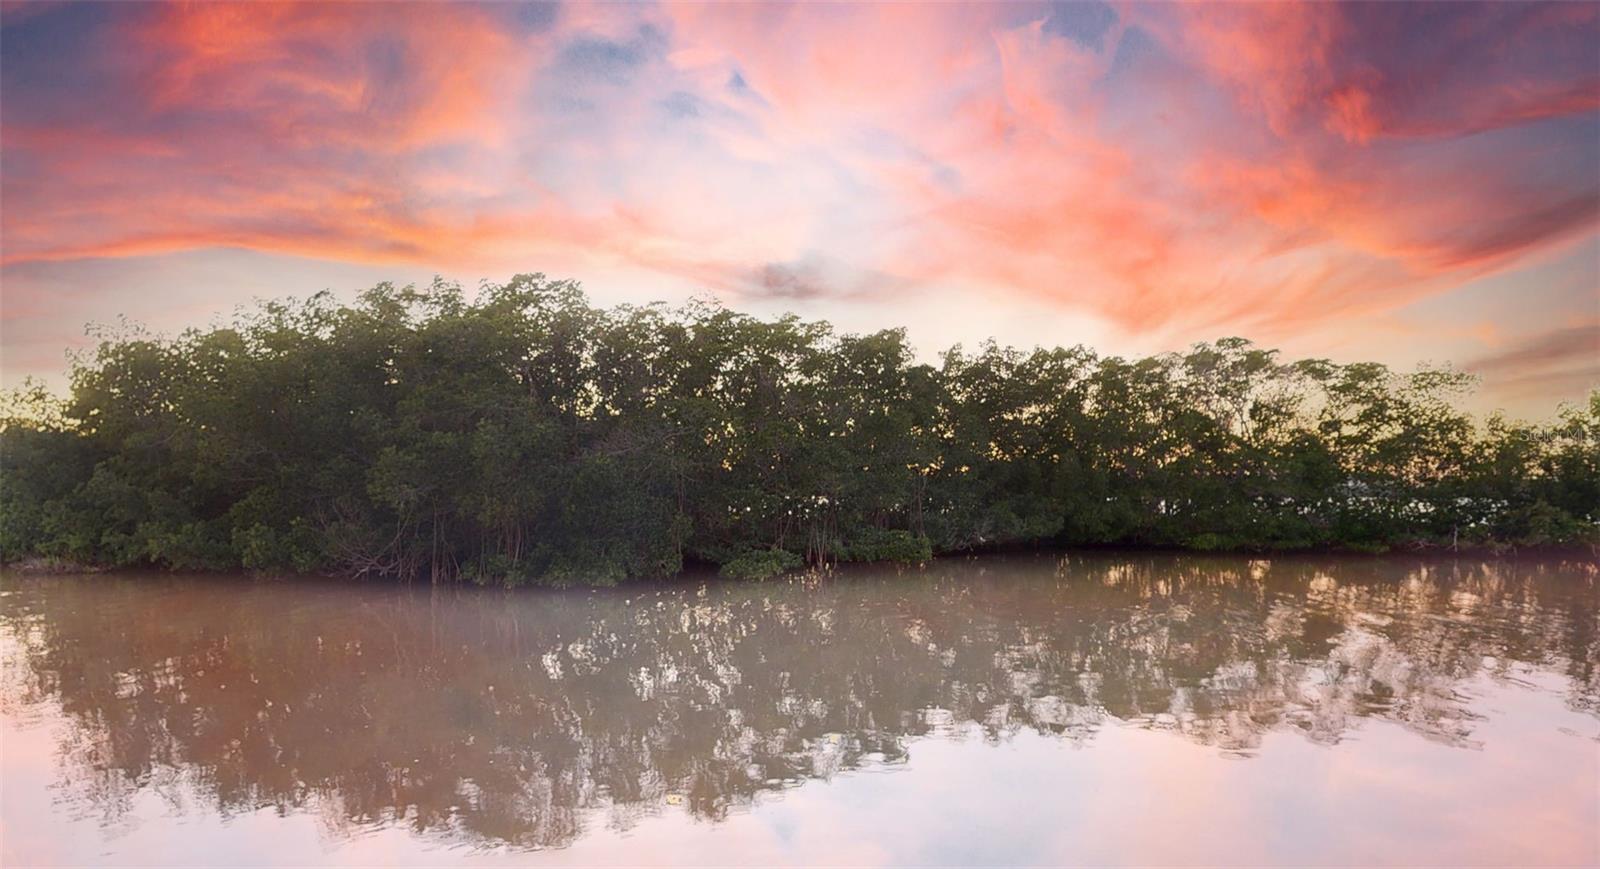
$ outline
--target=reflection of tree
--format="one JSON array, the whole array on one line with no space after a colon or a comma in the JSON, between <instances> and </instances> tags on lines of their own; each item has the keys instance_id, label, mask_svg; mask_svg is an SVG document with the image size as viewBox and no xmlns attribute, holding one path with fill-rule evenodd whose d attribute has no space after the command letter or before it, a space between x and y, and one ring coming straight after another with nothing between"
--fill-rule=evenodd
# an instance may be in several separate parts
<instances>
[{"instance_id":1,"label":"reflection of tree","mask_svg":"<svg viewBox=\"0 0 1600 869\"><path fill-rule=\"evenodd\" d=\"M111 821L143 787L231 811L316 806L333 826L394 821L450 838L543 847L571 842L597 807L622 827L667 802L713 819L771 789L870 763L903 760L908 737L975 730L994 740L1025 728L1087 743L1108 720L1128 721L1234 751L1250 751L1268 730L1298 730L1317 742L1336 742L1363 718L1382 718L1449 745L1473 745L1475 715L1463 682L1481 675L1504 679L1519 661L1566 673L1574 706L1597 710L1597 575L1592 566L1496 566L1366 561L1070 558L944 562L910 577L867 571L785 585L691 584L580 593L417 592L315 584L105 578L11 583L1 603L10 652L6 696L59 703L73 726L60 763L68 790Z\"/></svg>"}]
</instances>

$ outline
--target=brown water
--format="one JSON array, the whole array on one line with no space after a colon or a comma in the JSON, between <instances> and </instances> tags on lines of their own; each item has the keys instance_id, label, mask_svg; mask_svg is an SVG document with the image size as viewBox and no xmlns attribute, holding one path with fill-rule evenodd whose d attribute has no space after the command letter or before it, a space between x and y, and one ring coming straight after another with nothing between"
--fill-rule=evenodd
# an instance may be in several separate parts
<instances>
[{"instance_id":1,"label":"brown water","mask_svg":"<svg viewBox=\"0 0 1600 869\"><path fill-rule=\"evenodd\" d=\"M865 570L763 585L696 581L604 591L495 592L160 575L0 579L2 862L232 865L266 863L1185 863L1592 864L1600 862L1600 577L1593 564L1309 558L1263 560L1138 556L949 560L919 571Z\"/></svg>"}]
</instances>

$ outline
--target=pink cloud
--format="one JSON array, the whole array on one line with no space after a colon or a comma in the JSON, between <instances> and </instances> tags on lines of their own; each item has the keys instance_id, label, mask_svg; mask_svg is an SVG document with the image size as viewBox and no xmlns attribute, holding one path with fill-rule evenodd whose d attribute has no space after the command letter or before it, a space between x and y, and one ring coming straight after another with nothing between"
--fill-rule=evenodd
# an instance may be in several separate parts
<instances>
[{"instance_id":1,"label":"pink cloud","mask_svg":"<svg viewBox=\"0 0 1600 869\"><path fill-rule=\"evenodd\" d=\"M1506 396L1540 395L1552 392L1581 392L1600 388L1600 318L1589 322L1562 325L1538 333L1519 336L1513 343L1467 361L1465 368L1483 377L1489 389Z\"/></svg>"},{"instance_id":2,"label":"pink cloud","mask_svg":"<svg viewBox=\"0 0 1600 869\"><path fill-rule=\"evenodd\" d=\"M1133 334L1247 331L1272 337L1426 298L1594 233L1600 219L1595 130L1600 94L1591 48L1600 31L1593 4L1411 7L1292 4L1118 7L1089 39L1068 19L1089 9L985 5L565 5L537 23L516 20L522 6L204 4L119 10L68 46L77 82L44 61L9 55L1 149L6 164L0 262L10 265L229 247L366 264L406 264L448 271L606 262L692 281L720 291L798 300L867 297L932 284L1037 299L1093 314ZM14 40L51 16L6 12Z\"/></svg>"}]
</instances>

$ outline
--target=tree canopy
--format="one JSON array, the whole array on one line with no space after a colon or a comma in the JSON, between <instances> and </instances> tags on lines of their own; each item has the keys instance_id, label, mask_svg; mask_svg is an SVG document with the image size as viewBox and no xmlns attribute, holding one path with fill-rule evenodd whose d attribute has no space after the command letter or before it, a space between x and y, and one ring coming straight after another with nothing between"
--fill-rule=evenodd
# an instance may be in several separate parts
<instances>
[{"instance_id":1,"label":"tree canopy","mask_svg":"<svg viewBox=\"0 0 1600 869\"><path fill-rule=\"evenodd\" d=\"M13 392L0 429L0 559L43 557L97 565L283 570L502 584L601 584L678 572L688 560L718 565L730 576L760 577L809 563L927 559L935 554L1017 545L1139 545L1209 549L1384 548L1429 545L1600 544L1600 391L1547 425L1475 419L1456 407L1472 378L1447 368L1401 373L1374 363L1293 362L1236 337L1145 359L1103 357L1084 347L1020 350L988 343L920 364L901 329L852 336L791 316L765 321L713 305L594 308L573 283L530 274L467 294L456 284L374 287L346 306L325 293L300 302L266 302L226 325L161 338L124 330L73 364L70 397L57 401L36 386Z\"/></svg>"}]
</instances>

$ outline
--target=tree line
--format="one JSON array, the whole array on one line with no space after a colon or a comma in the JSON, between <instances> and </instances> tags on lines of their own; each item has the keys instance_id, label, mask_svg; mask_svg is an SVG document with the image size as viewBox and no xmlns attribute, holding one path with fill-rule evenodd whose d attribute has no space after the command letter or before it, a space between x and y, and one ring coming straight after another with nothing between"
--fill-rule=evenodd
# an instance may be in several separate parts
<instances>
[{"instance_id":1,"label":"tree line","mask_svg":"<svg viewBox=\"0 0 1600 869\"><path fill-rule=\"evenodd\" d=\"M1600 544L1600 391L1547 424L1475 419L1455 406L1473 378L1450 368L1397 372L1378 364L1280 360L1278 353L1232 338L1143 359L1103 357L1088 349L951 348L934 364L918 363L902 329L841 336L825 322L754 318L711 303L597 309L574 283L530 274L466 294L459 285L377 286L347 305L324 293L302 301L264 302L229 323L164 339L124 328L72 363L70 396L58 401L37 385L13 391L0 428L0 557L117 566L290 571L499 584L600 584L679 572L686 563L709 563L738 578L843 561L924 561L933 555L1019 545L1130 545L1229 550Z\"/></svg>"}]
</instances>

